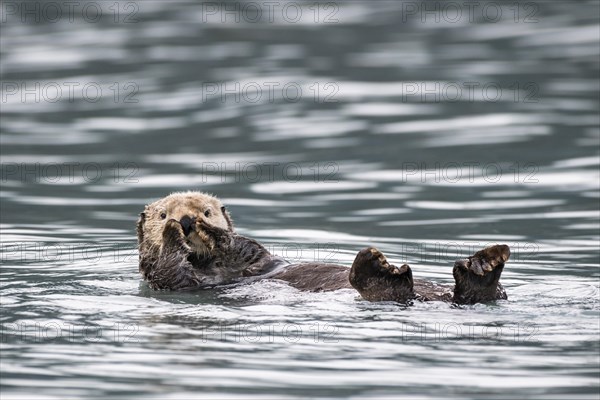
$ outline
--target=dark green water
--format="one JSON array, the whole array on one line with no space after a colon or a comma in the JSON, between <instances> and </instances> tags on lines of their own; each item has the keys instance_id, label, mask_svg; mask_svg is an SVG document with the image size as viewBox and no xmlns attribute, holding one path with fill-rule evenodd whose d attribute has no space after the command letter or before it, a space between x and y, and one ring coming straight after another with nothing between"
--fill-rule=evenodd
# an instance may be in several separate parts
<instances>
[{"instance_id":1,"label":"dark green water","mask_svg":"<svg viewBox=\"0 0 600 400\"><path fill-rule=\"evenodd\" d=\"M47 3L3 2L1 12L1 281L1 399L131 398L148 399L232 398L597 399L599 394L600 136L599 107L600 31L598 2L481 2L477 5L389 1L312 3L85 2L72 8L57 1L61 16ZM351 290L328 293L303 293L274 281L193 293L155 293L139 280L134 224L145 203L180 189L213 192L228 205L239 232L259 240L276 253L295 261L335 261L349 265L360 248L375 244L395 263L409 262L416 276L452 284L451 263L490 243L507 243L514 251L502 279L510 300L459 308L437 302L408 307L364 302Z\"/></svg>"}]
</instances>

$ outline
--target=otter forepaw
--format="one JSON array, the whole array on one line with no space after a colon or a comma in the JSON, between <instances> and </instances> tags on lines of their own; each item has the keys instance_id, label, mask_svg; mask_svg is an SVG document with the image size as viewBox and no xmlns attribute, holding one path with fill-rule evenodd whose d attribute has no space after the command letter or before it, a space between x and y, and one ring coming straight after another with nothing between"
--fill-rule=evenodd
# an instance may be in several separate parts
<instances>
[{"instance_id":1,"label":"otter forepaw","mask_svg":"<svg viewBox=\"0 0 600 400\"><path fill-rule=\"evenodd\" d=\"M373 247L369 247L360 251L354 260L351 270L349 279L351 284L361 295L365 299L371 301L392 301L405 302L414 298L412 271L409 266L405 264L399 267L388 263L387 259L380 251Z\"/></svg>"},{"instance_id":2,"label":"otter forepaw","mask_svg":"<svg viewBox=\"0 0 600 400\"><path fill-rule=\"evenodd\" d=\"M163 251L181 251L190 252L191 250L189 246L186 242L185 237L182 226L178 221L172 219L166 222L165 227L163 231Z\"/></svg>"},{"instance_id":3,"label":"otter forepaw","mask_svg":"<svg viewBox=\"0 0 600 400\"><path fill-rule=\"evenodd\" d=\"M211 225L206 222L202 220L198 220L196 224L199 232L198 231L199 235L203 234L211 238L214 244L225 244L229 242L225 239L229 236L231 236L231 232L225 229Z\"/></svg>"},{"instance_id":4,"label":"otter forepaw","mask_svg":"<svg viewBox=\"0 0 600 400\"><path fill-rule=\"evenodd\" d=\"M505 262L510 258L510 248L506 245L494 245L479 251L472 256L466 259L457 260L454 265L453 273L456 283L454 295L454 301L463 304L468 304L495 300L500 299L506 299L506 293L499 283L499 281Z\"/></svg>"}]
</instances>

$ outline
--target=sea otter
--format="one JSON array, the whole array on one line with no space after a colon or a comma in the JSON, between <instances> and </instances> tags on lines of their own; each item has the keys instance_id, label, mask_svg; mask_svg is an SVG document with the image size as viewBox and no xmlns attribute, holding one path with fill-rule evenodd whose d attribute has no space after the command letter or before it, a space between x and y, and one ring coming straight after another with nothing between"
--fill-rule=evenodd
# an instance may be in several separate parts
<instances>
[{"instance_id":1,"label":"sea otter","mask_svg":"<svg viewBox=\"0 0 600 400\"><path fill-rule=\"evenodd\" d=\"M172 194L146 206L138 221L137 230L139 249L139 271L153 289L181 290L203 288L239 282L250 279L275 279L282 280L299 289L310 291L326 291L353 287L367 301L391 301L406 303L416 300L429 301L438 300L462 304L470 304L508 298L499 280L505 263L510 257L509 246L497 245L486 248L465 259L455 261L453 272L455 283L454 288L426 281L413 279L411 268L405 264L399 267L389 263L381 252L372 246L359 251L350 269L341 265L321 263L304 263L292 264L280 257L273 255L255 240L239 235L235 232L229 212L216 197L198 192L184 192Z\"/></svg>"}]
</instances>

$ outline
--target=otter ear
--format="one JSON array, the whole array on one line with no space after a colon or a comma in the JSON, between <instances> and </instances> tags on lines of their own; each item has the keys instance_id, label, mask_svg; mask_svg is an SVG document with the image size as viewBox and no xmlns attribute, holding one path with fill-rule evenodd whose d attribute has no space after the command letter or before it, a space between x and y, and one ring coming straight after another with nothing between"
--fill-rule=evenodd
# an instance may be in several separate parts
<instances>
[{"instance_id":1,"label":"otter ear","mask_svg":"<svg viewBox=\"0 0 600 400\"><path fill-rule=\"evenodd\" d=\"M227 210L225 206L221 206L221 211L224 217L227 222L229 230L233 232L234 231L232 221L228 211Z\"/></svg>"},{"instance_id":2,"label":"otter ear","mask_svg":"<svg viewBox=\"0 0 600 400\"><path fill-rule=\"evenodd\" d=\"M146 216L145 212L141 212L137 224L137 229L138 245L141 245L143 241L143 231L146 218Z\"/></svg>"}]
</instances>

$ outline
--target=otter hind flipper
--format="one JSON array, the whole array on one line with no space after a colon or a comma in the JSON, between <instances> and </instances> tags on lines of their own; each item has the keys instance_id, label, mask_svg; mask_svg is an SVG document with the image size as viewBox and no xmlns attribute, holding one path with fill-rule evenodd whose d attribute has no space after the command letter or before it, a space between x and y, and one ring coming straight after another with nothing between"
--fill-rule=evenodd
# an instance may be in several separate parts
<instances>
[{"instance_id":1,"label":"otter hind flipper","mask_svg":"<svg viewBox=\"0 0 600 400\"><path fill-rule=\"evenodd\" d=\"M353 263L350 273L349 279L351 284L361 295L365 299L369 301L393 301L405 303L415 298L415 292L414 294L412 272L409 266L405 264L399 267L388 263L385 257L380 251L373 247L369 247L362 250L358 253Z\"/></svg>"},{"instance_id":2,"label":"otter hind flipper","mask_svg":"<svg viewBox=\"0 0 600 400\"><path fill-rule=\"evenodd\" d=\"M507 299L506 293L499 280L505 264L508 260L510 256L510 248L506 245L494 245L479 251L469 258L455 261L453 272L456 284L454 292L453 302L460 304L471 304L502 299Z\"/></svg>"}]
</instances>

